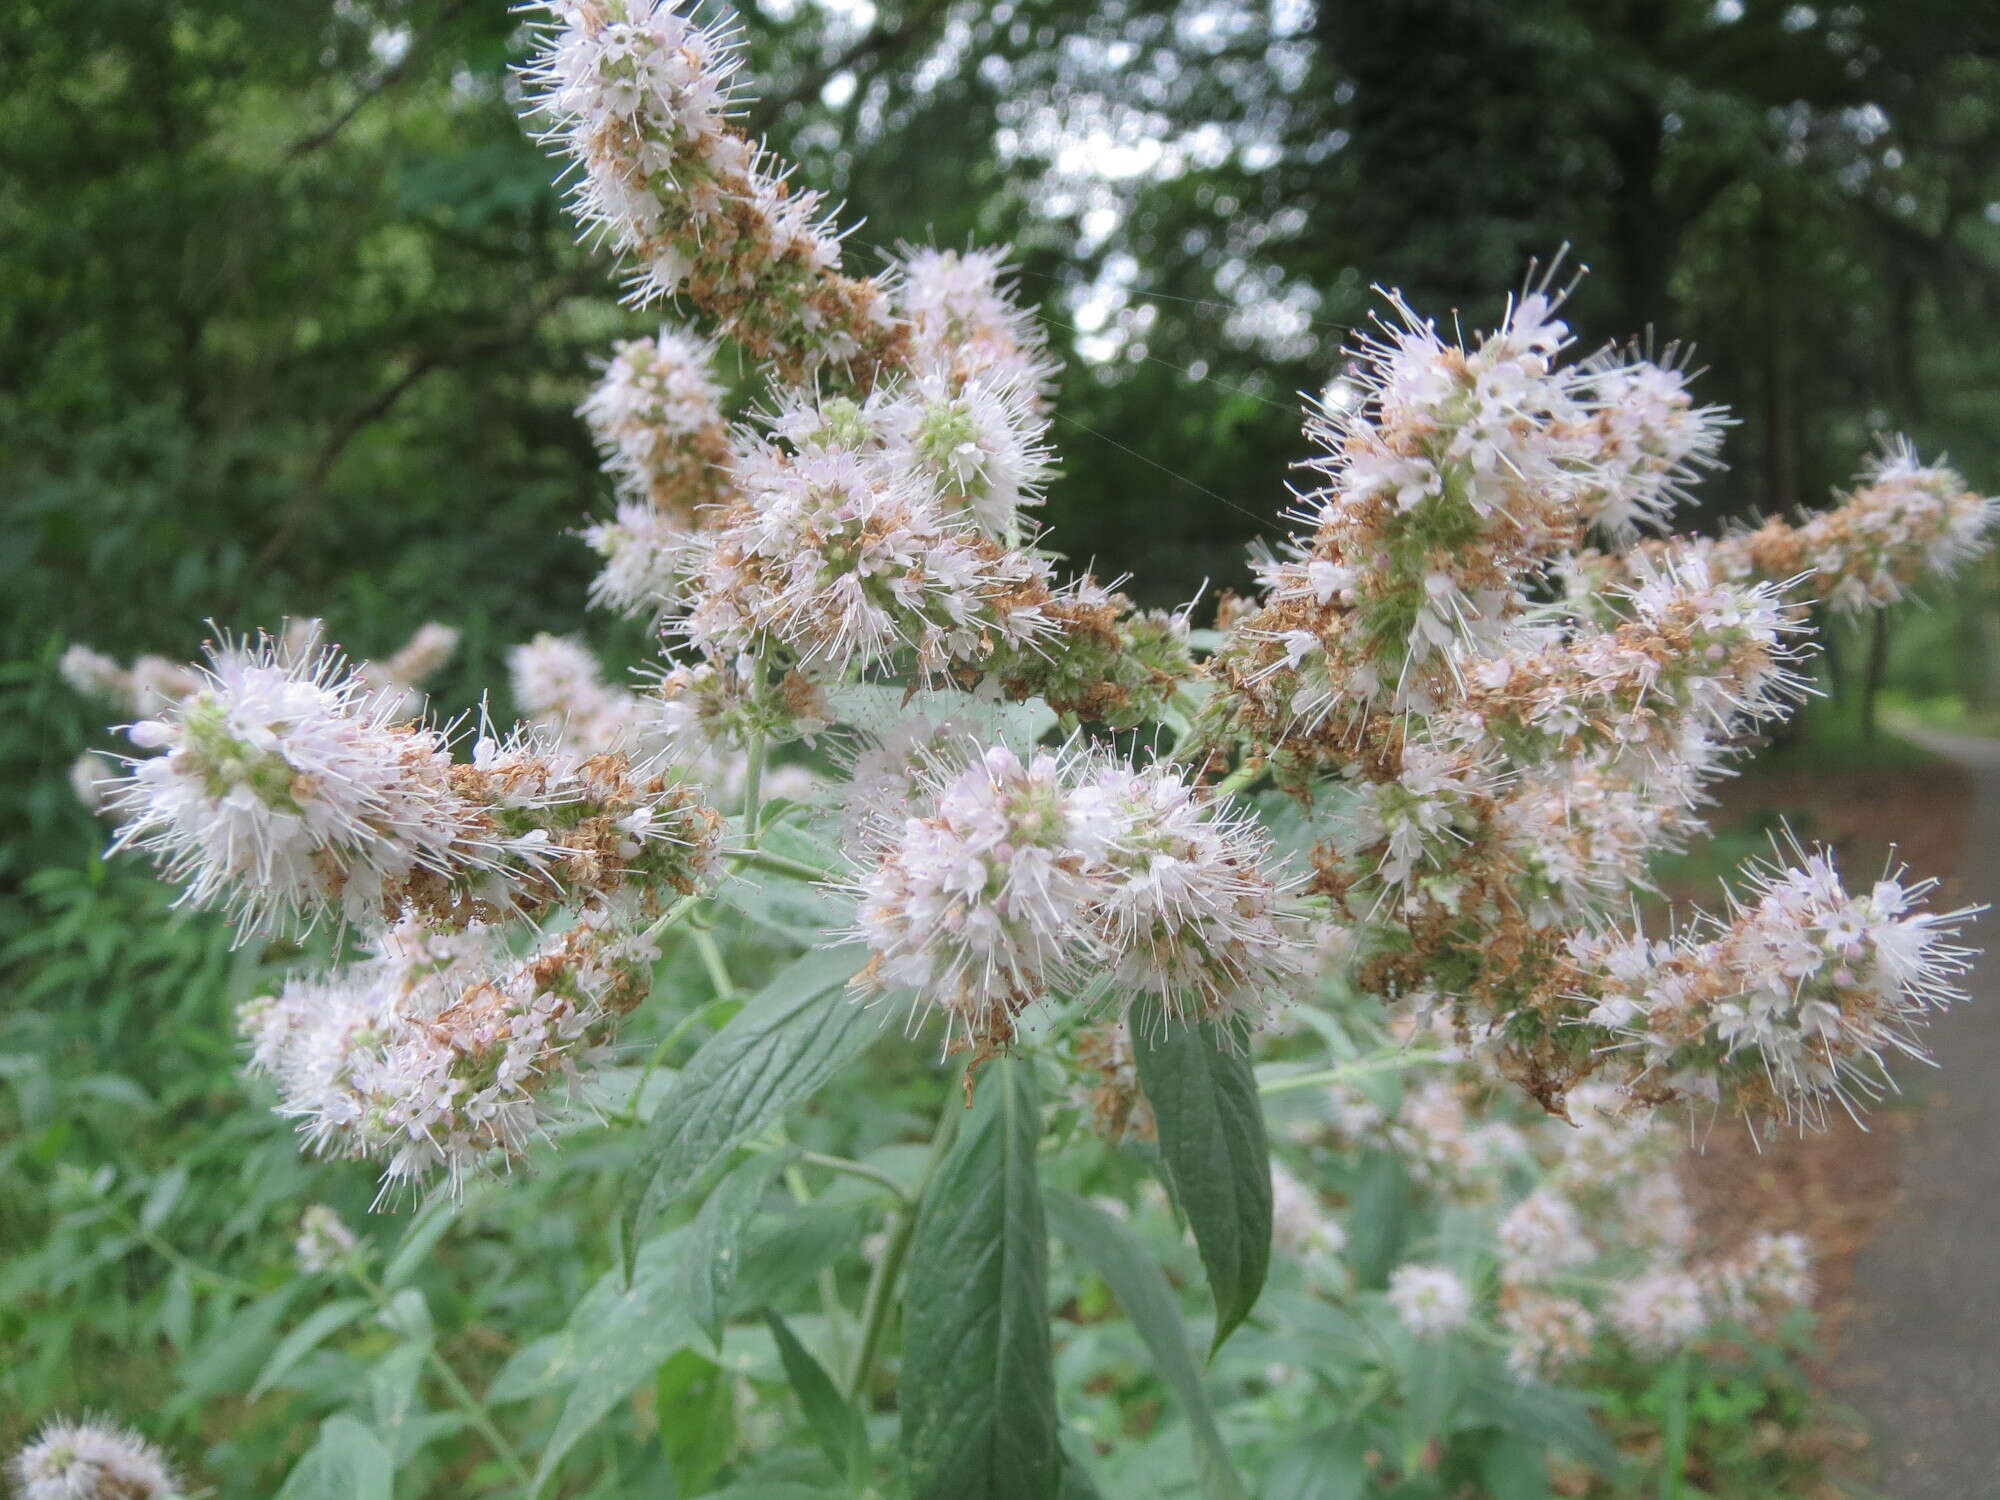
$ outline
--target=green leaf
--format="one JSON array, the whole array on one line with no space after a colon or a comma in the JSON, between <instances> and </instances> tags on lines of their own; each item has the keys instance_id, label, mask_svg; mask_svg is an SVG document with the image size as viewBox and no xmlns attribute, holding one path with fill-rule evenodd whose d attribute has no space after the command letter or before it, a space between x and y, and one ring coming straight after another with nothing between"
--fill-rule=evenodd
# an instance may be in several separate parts
<instances>
[{"instance_id":1,"label":"green leaf","mask_svg":"<svg viewBox=\"0 0 2000 1500\"><path fill-rule=\"evenodd\" d=\"M1496 1362L1488 1362L1468 1383L1464 1405L1470 1414L1507 1432L1513 1432L1545 1446L1560 1449L1612 1476L1618 1474L1624 1462L1593 1416L1588 1405L1574 1393L1543 1384L1522 1382Z\"/></svg>"},{"instance_id":2,"label":"green leaf","mask_svg":"<svg viewBox=\"0 0 2000 1500\"><path fill-rule=\"evenodd\" d=\"M165 1412L169 1420L200 1407L204 1401L221 1391L241 1389L284 1316L302 1282L295 1281L276 1292L225 1314L219 1328L182 1367L182 1385Z\"/></svg>"},{"instance_id":3,"label":"green leaf","mask_svg":"<svg viewBox=\"0 0 2000 1500\"><path fill-rule=\"evenodd\" d=\"M518 1373L512 1361L495 1382L490 1399L506 1400L566 1387L568 1393L558 1421L544 1448L537 1474L538 1489L547 1480L573 1445L671 1355L696 1336L685 1300L685 1232L677 1230L640 1246L629 1281L616 1267L600 1279L577 1305L553 1347L537 1341L533 1364Z\"/></svg>"},{"instance_id":4,"label":"green leaf","mask_svg":"<svg viewBox=\"0 0 2000 1500\"><path fill-rule=\"evenodd\" d=\"M809 952L781 971L694 1056L649 1124L643 1169L629 1186L622 1218L632 1228L657 1181L667 1194L675 1193L734 1145L778 1121L789 1107L810 1095L873 1040L879 1030L876 1018L840 993L866 955L863 946L850 944Z\"/></svg>"},{"instance_id":5,"label":"green leaf","mask_svg":"<svg viewBox=\"0 0 2000 1500\"><path fill-rule=\"evenodd\" d=\"M913 1232L904 1293L904 1345L901 1375L902 1439L914 1500L1046 1500L1062 1486L1063 1456L1058 1437L1047 1304L1047 1244L1035 1159L1041 1124L1035 1085L1027 1062L1005 1058L988 1065L979 1077L975 1106L924 1195Z\"/></svg>"},{"instance_id":6,"label":"green leaf","mask_svg":"<svg viewBox=\"0 0 2000 1500\"><path fill-rule=\"evenodd\" d=\"M1247 1500L1247 1493L1231 1462L1197 1365L1190 1351L1179 1309L1165 1275L1125 1227L1081 1198L1053 1189L1045 1191L1044 1200L1052 1228L1102 1276L1146 1343L1159 1374L1181 1402L1193 1432L1202 1491L1211 1500Z\"/></svg>"},{"instance_id":7,"label":"green leaf","mask_svg":"<svg viewBox=\"0 0 2000 1500\"><path fill-rule=\"evenodd\" d=\"M1545 1500L1549 1493L1549 1474L1542 1447L1518 1434L1508 1433L1500 1436L1480 1459L1481 1494L1489 1500Z\"/></svg>"},{"instance_id":8,"label":"green leaf","mask_svg":"<svg viewBox=\"0 0 2000 1500\"><path fill-rule=\"evenodd\" d=\"M707 1494L703 1500L841 1500L842 1492L786 1481L749 1481Z\"/></svg>"},{"instance_id":9,"label":"green leaf","mask_svg":"<svg viewBox=\"0 0 2000 1500\"><path fill-rule=\"evenodd\" d=\"M744 1233L770 1188L792 1159L791 1152L773 1151L754 1156L728 1173L705 1200L688 1234L689 1314L719 1352L742 1253Z\"/></svg>"},{"instance_id":10,"label":"green leaf","mask_svg":"<svg viewBox=\"0 0 2000 1500\"><path fill-rule=\"evenodd\" d=\"M816 1437L836 1472L858 1485L870 1471L869 1447L862 1416L840 1393L829 1374L792 1333L778 1313L767 1309L764 1316L775 1340L783 1366Z\"/></svg>"},{"instance_id":11,"label":"green leaf","mask_svg":"<svg viewBox=\"0 0 2000 1500\"><path fill-rule=\"evenodd\" d=\"M843 924L841 898L800 877L746 866L736 871L718 890L722 900L792 947L815 948L827 932ZM759 848L832 873L844 864L839 852L799 826L796 818L784 817L767 824L762 833Z\"/></svg>"},{"instance_id":12,"label":"green leaf","mask_svg":"<svg viewBox=\"0 0 2000 1500\"><path fill-rule=\"evenodd\" d=\"M1271 1168L1262 1112L1250 1060L1241 1041L1214 1023L1193 1023L1158 1016L1132 1022L1136 1071L1157 1120L1161 1172L1194 1234L1216 1306L1217 1319L1211 1355L1254 1307L1268 1272L1272 1223Z\"/></svg>"},{"instance_id":13,"label":"green leaf","mask_svg":"<svg viewBox=\"0 0 2000 1500\"><path fill-rule=\"evenodd\" d=\"M1360 1429L1344 1425L1320 1429L1292 1445L1273 1465L1264 1483L1265 1500L1359 1500L1368 1490L1370 1474L1367 1458L1369 1443Z\"/></svg>"},{"instance_id":14,"label":"green leaf","mask_svg":"<svg viewBox=\"0 0 2000 1500\"><path fill-rule=\"evenodd\" d=\"M321 1306L282 1339L267 1361L250 1390L248 1400L255 1401L281 1379L295 1364L324 1340L368 1310L372 1304L366 1298L345 1298Z\"/></svg>"},{"instance_id":15,"label":"green leaf","mask_svg":"<svg viewBox=\"0 0 2000 1500\"><path fill-rule=\"evenodd\" d=\"M733 1376L691 1347L673 1354L660 1368L654 1387L661 1445L667 1455L680 1494L699 1494L730 1460L737 1443Z\"/></svg>"},{"instance_id":16,"label":"green leaf","mask_svg":"<svg viewBox=\"0 0 2000 1500\"><path fill-rule=\"evenodd\" d=\"M333 1416L322 1423L317 1441L291 1471L276 1500L392 1500L393 1466L388 1450L368 1427L348 1416Z\"/></svg>"},{"instance_id":17,"label":"green leaf","mask_svg":"<svg viewBox=\"0 0 2000 1500\"><path fill-rule=\"evenodd\" d=\"M1365 1158L1349 1196L1350 1205L1344 1220L1350 1234L1346 1255L1362 1285L1380 1286L1390 1269L1401 1260L1409 1216L1409 1180L1401 1163L1390 1152L1372 1152Z\"/></svg>"},{"instance_id":18,"label":"green leaf","mask_svg":"<svg viewBox=\"0 0 2000 1500\"><path fill-rule=\"evenodd\" d=\"M189 1174L185 1166L174 1166L164 1173L156 1180L141 1209L139 1220L142 1228L148 1232L159 1229L177 1205L189 1182Z\"/></svg>"},{"instance_id":19,"label":"green leaf","mask_svg":"<svg viewBox=\"0 0 2000 1500\"><path fill-rule=\"evenodd\" d=\"M428 1260L431 1253L470 1199L440 1193L419 1211L383 1272L381 1284L385 1291L395 1291L411 1278Z\"/></svg>"},{"instance_id":20,"label":"green leaf","mask_svg":"<svg viewBox=\"0 0 2000 1500\"><path fill-rule=\"evenodd\" d=\"M810 1284L821 1269L856 1249L863 1235L865 1224L873 1221L873 1206L866 1202L827 1203L823 1201L800 1206L770 1216L753 1226L741 1252L737 1282L729 1305L732 1314L777 1305Z\"/></svg>"}]
</instances>

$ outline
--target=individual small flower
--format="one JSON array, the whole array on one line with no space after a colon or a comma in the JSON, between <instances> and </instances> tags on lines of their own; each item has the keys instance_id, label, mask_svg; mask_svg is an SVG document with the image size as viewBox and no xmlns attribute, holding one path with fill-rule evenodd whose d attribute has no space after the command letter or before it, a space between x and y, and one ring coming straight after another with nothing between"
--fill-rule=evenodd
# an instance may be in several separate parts
<instances>
[{"instance_id":1,"label":"individual small flower","mask_svg":"<svg viewBox=\"0 0 2000 1500\"><path fill-rule=\"evenodd\" d=\"M180 1493L179 1481L161 1451L131 1431L87 1417L80 1421L50 1421L7 1463L7 1474L19 1500L171 1500Z\"/></svg>"},{"instance_id":2,"label":"individual small flower","mask_svg":"<svg viewBox=\"0 0 2000 1500\"><path fill-rule=\"evenodd\" d=\"M58 670L65 682L81 695L111 702L124 702L130 694L130 675L116 660L81 643L75 643L66 649L58 664Z\"/></svg>"},{"instance_id":3,"label":"individual small flower","mask_svg":"<svg viewBox=\"0 0 2000 1500\"><path fill-rule=\"evenodd\" d=\"M1520 1379L1548 1378L1588 1357L1594 1346L1596 1319L1587 1307L1571 1298L1530 1291L1504 1293L1498 1319L1508 1339L1507 1365Z\"/></svg>"},{"instance_id":4,"label":"individual small flower","mask_svg":"<svg viewBox=\"0 0 2000 1500\"><path fill-rule=\"evenodd\" d=\"M730 429L722 410L724 391L713 375L716 347L692 333L664 326L655 337L619 342L601 380L579 408L624 499L635 507L653 512L661 524L685 530L698 526L704 509L729 500ZM620 526L629 526L625 506L620 508Z\"/></svg>"},{"instance_id":5,"label":"individual small flower","mask_svg":"<svg viewBox=\"0 0 2000 1500\"><path fill-rule=\"evenodd\" d=\"M294 1242L294 1250L301 1270L310 1276L338 1269L357 1256L360 1250L360 1240L332 1208L322 1204L308 1206L301 1217L299 1232Z\"/></svg>"},{"instance_id":6,"label":"individual small flower","mask_svg":"<svg viewBox=\"0 0 2000 1500\"><path fill-rule=\"evenodd\" d=\"M1664 1265L1644 1272L1621 1285L1612 1298L1607 1312L1610 1323L1640 1355L1662 1359L1687 1347L1703 1332L1709 1322L1699 1283L1687 1272Z\"/></svg>"},{"instance_id":7,"label":"individual small flower","mask_svg":"<svg viewBox=\"0 0 2000 1500\"><path fill-rule=\"evenodd\" d=\"M1471 1317L1471 1295L1463 1280L1452 1270L1437 1265L1403 1264L1390 1273L1387 1299L1406 1329L1423 1341L1438 1339L1465 1325Z\"/></svg>"},{"instance_id":8,"label":"individual small flower","mask_svg":"<svg viewBox=\"0 0 2000 1500\"><path fill-rule=\"evenodd\" d=\"M1573 1205L1556 1191L1544 1185L1512 1208L1497 1226L1504 1281L1517 1286L1544 1282L1595 1257L1596 1247L1586 1233Z\"/></svg>"},{"instance_id":9,"label":"individual small flower","mask_svg":"<svg viewBox=\"0 0 2000 1500\"><path fill-rule=\"evenodd\" d=\"M410 925L383 934L374 957L322 977L290 980L277 996L251 1001L238 1015L254 1071L271 1075L280 1093L279 1113L297 1119L310 1148L319 1155L380 1161L385 1193L443 1171L453 1186L520 1157L543 1131L551 1112L550 1085L573 1078L600 1060L620 1018L644 997L656 951L595 921L583 920L523 957L510 957L490 928L444 936Z\"/></svg>"},{"instance_id":10,"label":"individual small flower","mask_svg":"<svg viewBox=\"0 0 2000 1500\"><path fill-rule=\"evenodd\" d=\"M84 751L70 765L69 780L72 791L78 800L93 813L103 812L111 795L123 776L122 768L108 756L94 751Z\"/></svg>"},{"instance_id":11,"label":"individual small flower","mask_svg":"<svg viewBox=\"0 0 2000 1500\"><path fill-rule=\"evenodd\" d=\"M422 624L399 649L379 663L379 671L389 681L420 687L447 665L456 653L462 634L454 627L433 621Z\"/></svg>"}]
</instances>

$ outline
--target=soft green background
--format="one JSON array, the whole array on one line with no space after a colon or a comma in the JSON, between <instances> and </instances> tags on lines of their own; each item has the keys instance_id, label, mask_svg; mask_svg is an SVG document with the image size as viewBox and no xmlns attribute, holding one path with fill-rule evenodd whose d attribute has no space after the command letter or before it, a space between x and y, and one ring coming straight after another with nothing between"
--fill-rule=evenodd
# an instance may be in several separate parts
<instances>
[{"instance_id":1,"label":"soft green background","mask_svg":"<svg viewBox=\"0 0 2000 1500\"><path fill-rule=\"evenodd\" d=\"M579 247L511 101L521 22L498 0L14 0L0 10L0 597L0 955L6 966L0 1100L0 1440L52 1402L146 1396L157 1376L158 1267L83 1231L50 1239L61 1167L114 1162L127 1180L221 1182L190 1232L220 1256L268 1236L308 1188L285 1126L243 1109L225 1007L255 982L261 955L231 955L213 924L165 922L165 896L137 868L97 863L101 831L70 795L64 773L107 716L54 677L65 644L192 656L208 620L239 630L315 613L359 653L387 651L429 617L467 632L439 699L457 711L500 689L502 649L537 630L590 628L615 658L645 649L638 629L584 616L591 557L565 534L606 500L575 406L608 342L654 321L618 307L603 262ZM879 6L768 0L743 18L761 96L749 118L801 161L801 179L846 195L858 267L897 241L1010 241L1068 365L1055 435L1066 473L1047 511L1057 545L1158 603L1244 582L1243 543L1272 535L1300 444L1295 392L1323 386L1376 281L1403 286L1426 311L1487 321L1530 259L1563 246L1593 269L1572 304L1586 342L1635 336L1693 341L1706 394L1740 415L1703 520L1820 501L1883 428L1900 428L2000 488L2000 36L1992 4L1906 0L1815 7L1730 0L1160 0L887 0ZM1991 568L1894 625L1892 686L1952 710L1990 702ZM479 1310L497 1323L575 1294L555 1284ZM1866 643L1838 641L1851 680Z\"/></svg>"}]
</instances>

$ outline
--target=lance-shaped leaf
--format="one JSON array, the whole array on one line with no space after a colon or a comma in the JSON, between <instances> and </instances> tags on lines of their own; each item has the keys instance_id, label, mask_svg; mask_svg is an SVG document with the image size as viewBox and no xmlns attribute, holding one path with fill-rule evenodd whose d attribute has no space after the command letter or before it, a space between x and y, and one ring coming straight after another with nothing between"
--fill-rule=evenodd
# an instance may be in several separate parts
<instances>
[{"instance_id":1,"label":"lance-shaped leaf","mask_svg":"<svg viewBox=\"0 0 2000 1500\"><path fill-rule=\"evenodd\" d=\"M1210 1500L1246 1500L1246 1492L1231 1462L1205 1387L1188 1345L1185 1328L1166 1277L1130 1232L1108 1215L1073 1195L1050 1189L1044 1198L1052 1228L1100 1274L1146 1343L1160 1375L1182 1404L1192 1429L1203 1494Z\"/></svg>"},{"instance_id":2,"label":"lance-shaped leaf","mask_svg":"<svg viewBox=\"0 0 2000 1500\"><path fill-rule=\"evenodd\" d=\"M869 1473L869 1446L861 1414L842 1396L825 1369L799 1341L778 1313L767 1308L764 1313L784 1367L816 1438L836 1471L860 1488Z\"/></svg>"},{"instance_id":3,"label":"lance-shaped leaf","mask_svg":"<svg viewBox=\"0 0 2000 1500\"><path fill-rule=\"evenodd\" d=\"M688 1257L690 1314L719 1351L741 1259L743 1235L768 1190L792 1159L791 1152L775 1151L758 1155L735 1167L710 1193L691 1227Z\"/></svg>"},{"instance_id":4,"label":"lance-shaped leaf","mask_svg":"<svg viewBox=\"0 0 2000 1500\"><path fill-rule=\"evenodd\" d=\"M630 1244L649 1195L671 1197L730 1148L779 1120L788 1108L812 1094L876 1037L878 1020L841 993L867 952L860 944L810 951L779 972L691 1059L649 1125L644 1167L628 1187L622 1217Z\"/></svg>"},{"instance_id":5,"label":"lance-shaped leaf","mask_svg":"<svg viewBox=\"0 0 2000 1500\"><path fill-rule=\"evenodd\" d=\"M1268 1144L1254 1073L1242 1042L1215 1023L1194 1023L1158 1016L1133 1022L1134 1058L1140 1082L1157 1120L1160 1165L1170 1190L1192 1229L1216 1306L1217 1319L1211 1354L1247 1316L1261 1292L1268 1269L1272 1228L1272 1190Z\"/></svg>"},{"instance_id":6,"label":"lance-shaped leaf","mask_svg":"<svg viewBox=\"0 0 2000 1500\"><path fill-rule=\"evenodd\" d=\"M1041 1112L1028 1063L1004 1058L981 1071L973 1110L924 1194L910 1248L904 1298L904 1346L901 1373L902 1441L914 1500L1045 1500L1061 1491L1064 1458L1059 1444L1047 1304L1047 1244L1035 1159Z\"/></svg>"}]
</instances>

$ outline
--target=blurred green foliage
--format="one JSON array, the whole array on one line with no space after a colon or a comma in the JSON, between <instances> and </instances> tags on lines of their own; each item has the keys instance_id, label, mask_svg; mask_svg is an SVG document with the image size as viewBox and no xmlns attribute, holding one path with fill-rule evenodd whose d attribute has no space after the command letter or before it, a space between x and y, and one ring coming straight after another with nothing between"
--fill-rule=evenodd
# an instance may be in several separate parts
<instances>
[{"instance_id":1,"label":"blurred green foliage","mask_svg":"<svg viewBox=\"0 0 2000 1500\"><path fill-rule=\"evenodd\" d=\"M0 15L0 491L8 540L0 555L0 963L8 977L0 1078L0 1443L41 1412L86 1400L154 1410L204 1438L207 1472L246 1486L297 1454L361 1368L352 1354L311 1353L288 1381L295 1398L239 1408L204 1393L242 1390L289 1308L288 1225L309 1195L365 1219L367 1176L303 1165L286 1124L244 1103L228 1013L293 954L230 948L217 923L170 916L167 893L135 866L106 865L64 773L105 717L54 679L64 645L192 656L206 619L237 630L316 613L359 653L388 650L429 617L466 631L439 701L467 711L500 676L500 650L538 629L579 629L591 558L562 535L605 500L575 405L608 342L652 321L615 305L603 263L577 244L511 97L522 20L498 0L14 0ZM1907 427L1990 489L2000 482L2000 346L1988 336L2000 294L2000 38L1986 0L1875 0L1824 7L1745 0L882 0L872 7L766 0L743 16L762 96L750 118L800 159L803 179L847 194L859 265L896 240L1011 240L1067 364L1057 434L1066 473L1048 515L1069 554L1133 573L1148 603L1243 582L1242 543L1270 535L1299 442L1295 391L1324 384L1376 281L1404 286L1425 310L1485 318L1528 260L1567 242L1595 270L1574 303L1585 337L1680 336L1698 344L1706 392L1742 417L1707 518L1817 500L1881 427ZM561 1213L546 1178L464 1233L419 1279L443 1338L472 1366L498 1366L496 1327L556 1327L599 1267L572 1243L604 1210L620 1141L575 1141ZM1891 675L1914 696L1990 705L1994 575L1982 572L1932 615L1900 619ZM637 628L592 621L594 636L629 658L645 649ZM915 1078L878 1086L883 1138ZM707 1372L686 1367L660 1399L695 1399ZM179 1390L159 1386L165 1352L184 1358ZM248 1288L207 1285L216 1264Z\"/></svg>"}]
</instances>

